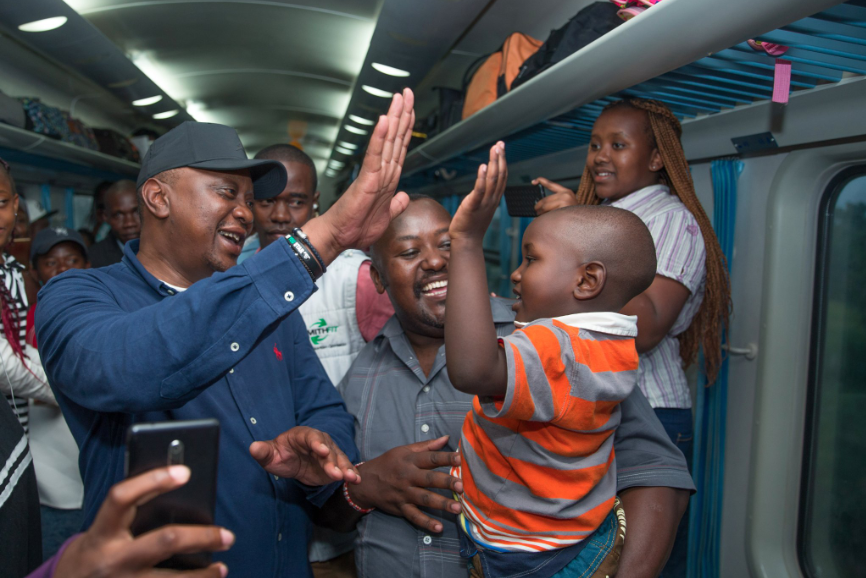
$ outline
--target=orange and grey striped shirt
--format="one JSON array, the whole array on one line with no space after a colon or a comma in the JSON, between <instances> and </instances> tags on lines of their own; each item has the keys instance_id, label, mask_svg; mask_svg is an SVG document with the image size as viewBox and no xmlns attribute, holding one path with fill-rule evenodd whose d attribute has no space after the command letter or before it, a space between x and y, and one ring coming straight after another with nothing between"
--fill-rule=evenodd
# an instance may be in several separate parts
<instances>
[{"instance_id":1,"label":"orange and grey striped shirt","mask_svg":"<svg viewBox=\"0 0 866 578\"><path fill-rule=\"evenodd\" d=\"M619 403L631 393L637 382L638 356L635 346L636 317L605 312L576 314L532 322L499 341L506 353L508 382L504 398L474 398L473 408L464 421L460 446L462 465L451 472L462 477L464 483L462 529L480 546L495 550L532 552L554 550L576 544L594 532L612 509L616 488L613 435L620 421Z\"/></svg>"}]
</instances>

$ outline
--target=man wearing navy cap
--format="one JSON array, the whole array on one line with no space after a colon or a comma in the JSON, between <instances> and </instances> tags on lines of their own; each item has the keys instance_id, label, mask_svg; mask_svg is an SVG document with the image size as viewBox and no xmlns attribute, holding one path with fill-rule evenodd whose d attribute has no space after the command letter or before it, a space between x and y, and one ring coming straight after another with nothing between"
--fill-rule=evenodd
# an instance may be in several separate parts
<instances>
[{"instance_id":1,"label":"man wearing navy cap","mask_svg":"<svg viewBox=\"0 0 866 578\"><path fill-rule=\"evenodd\" d=\"M36 318L37 336L50 379L81 451L80 465L85 485L85 519L92 521L110 486L124 477L124 437L130 423L212 417L221 423L216 523L236 533L235 547L216 557L244 576L310 576L306 550L311 516L345 526L357 520L358 512L374 506L438 530L442 526L421 513L415 504L457 510L457 503L421 488L426 485L461 490L461 484L445 473L424 471L456 461L455 455L429 451L441 447L440 441L405 447L355 468L354 423L317 360L300 315L291 315L315 288L314 281L342 250L370 245L409 202L404 192L394 196L413 123L412 92L394 96L388 115L379 119L358 177L331 210L294 231L285 242L276 243L234 268L253 219L250 207L254 199L277 196L285 188L286 171L278 161L248 159L234 129L218 125L186 122L154 142L144 159L137 184L142 214L141 239L126 244L122 262L105 268L69 272L49 282L41 292Z\"/></svg>"}]
</instances>

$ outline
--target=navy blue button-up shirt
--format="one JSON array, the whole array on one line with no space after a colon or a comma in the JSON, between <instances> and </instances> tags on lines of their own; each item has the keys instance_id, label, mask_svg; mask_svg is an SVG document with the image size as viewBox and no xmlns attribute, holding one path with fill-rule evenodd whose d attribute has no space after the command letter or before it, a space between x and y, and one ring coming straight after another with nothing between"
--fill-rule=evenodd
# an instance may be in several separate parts
<instances>
[{"instance_id":1,"label":"navy blue button-up shirt","mask_svg":"<svg viewBox=\"0 0 866 578\"><path fill-rule=\"evenodd\" d=\"M239 265L178 292L151 275L137 259L138 241L130 241L121 264L99 269L73 270L54 278L40 291L36 315L36 331L42 359L64 415L81 450L79 463L85 486L85 522L90 525L110 486L124 478L125 436L130 423L217 417L221 425L216 523L234 531L238 539L230 551L216 555L238 576L311 576L307 559L311 507L323 505L338 485L313 488L269 475L247 452L251 441L270 439L295 426L305 425L327 432L352 461L357 461L353 420L317 358L297 308L316 288L287 243L275 243Z\"/></svg>"}]
</instances>

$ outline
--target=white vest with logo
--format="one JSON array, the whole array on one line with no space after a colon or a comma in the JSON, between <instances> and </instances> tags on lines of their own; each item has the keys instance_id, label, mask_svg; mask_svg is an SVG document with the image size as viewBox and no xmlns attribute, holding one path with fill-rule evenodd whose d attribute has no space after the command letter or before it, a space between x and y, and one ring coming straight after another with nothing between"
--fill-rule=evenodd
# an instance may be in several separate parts
<instances>
[{"instance_id":1,"label":"white vest with logo","mask_svg":"<svg viewBox=\"0 0 866 578\"><path fill-rule=\"evenodd\" d=\"M356 305L357 280L361 264L369 258L362 252L357 250L347 250L340 254L328 267L327 273L316 282L318 289L300 307L300 312L303 318L314 349L326 372L334 385L340 382L365 343L357 322Z\"/></svg>"}]
</instances>

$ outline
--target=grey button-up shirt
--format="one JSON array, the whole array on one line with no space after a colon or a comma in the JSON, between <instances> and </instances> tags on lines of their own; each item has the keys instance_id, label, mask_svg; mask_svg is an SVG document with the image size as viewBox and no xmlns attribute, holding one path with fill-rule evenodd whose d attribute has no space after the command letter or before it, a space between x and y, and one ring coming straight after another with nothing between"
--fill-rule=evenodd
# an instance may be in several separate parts
<instances>
[{"instance_id":1,"label":"grey button-up shirt","mask_svg":"<svg viewBox=\"0 0 866 578\"><path fill-rule=\"evenodd\" d=\"M392 317L376 338L365 346L338 387L356 424L356 443L363 461L372 459L397 446L435 439L444 435L451 436L443 451L457 451L463 422L472 405L473 396L458 391L451 385L445 365L444 344L440 349L429 376L424 375L413 349L396 317ZM358 526L359 533L355 553L360 578L379 578L385 576L455 578L466 578L466 563L460 556L455 515L428 509L427 514L443 522L443 532L437 535L418 528L402 518L375 511L363 517ZM695 491L682 454L671 442L638 388L621 405L622 421L615 435L618 491L637 486L665 486ZM491 298L492 312L498 336L506 336L514 330L510 301Z\"/></svg>"}]
</instances>

